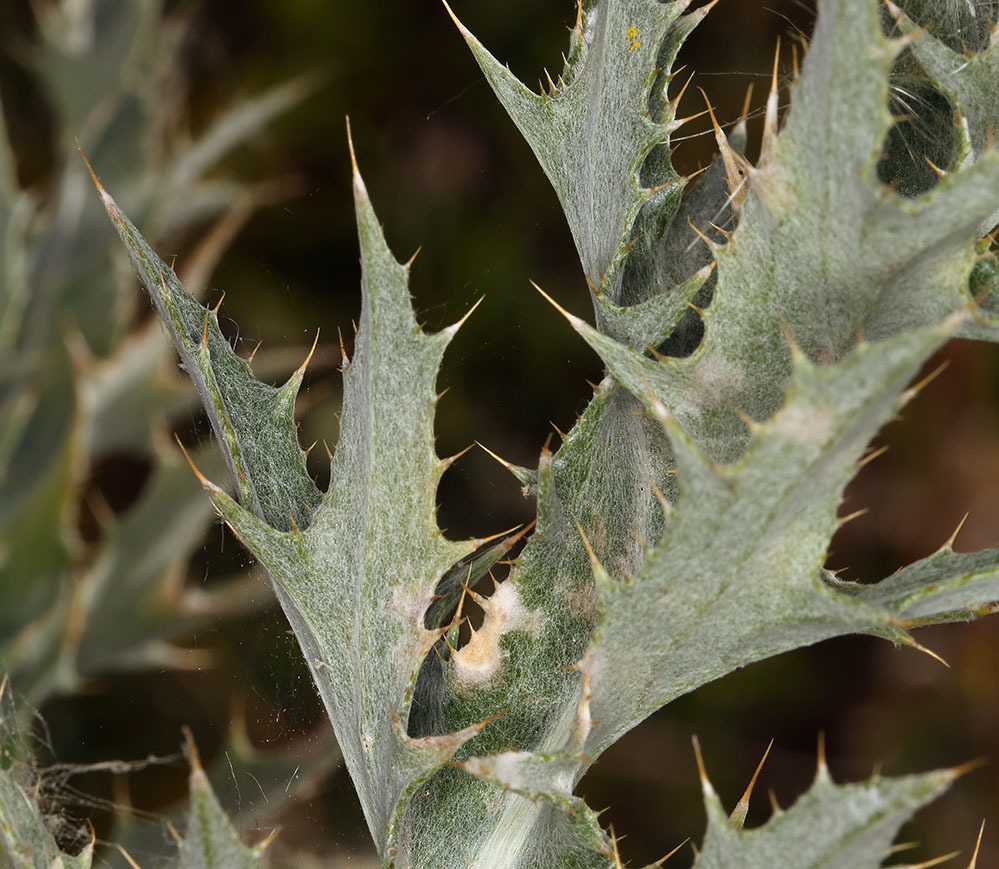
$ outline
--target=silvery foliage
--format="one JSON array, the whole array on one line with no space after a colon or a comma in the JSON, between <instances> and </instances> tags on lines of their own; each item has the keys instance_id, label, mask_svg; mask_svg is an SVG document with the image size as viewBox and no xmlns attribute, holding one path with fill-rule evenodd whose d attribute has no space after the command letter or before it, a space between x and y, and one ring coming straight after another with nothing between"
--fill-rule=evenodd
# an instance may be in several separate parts
<instances>
[{"instance_id":1,"label":"silvery foliage","mask_svg":"<svg viewBox=\"0 0 999 869\"><path fill-rule=\"evenodd\" d=\"M537 499L537 524L509 577L484 604L485 623L468 644L453 652L448 607L506 548L446 539L435 523L435 488L448 463L433 451L434 379L456 326L427 335L414 320L407 271L390 253L355 162L354 193L362 262L362 309L352 359L344 358L344 410L327 492L318 491L306 471L292 416L304 366L280 389L260 383L219 332L216 314L193 300L103 189L104 203L203 398L235 480L238 500L204 479L215 508L268 570L323 698L385 867L609 867L618 863L615 844L573 789L590 764L620 736L669 701L750 662L832 637L857 632L915 647L912 628L989 614L999 598L999 549L957 554L949 545L875 585L840 582L823 567L843 494L873 436L918 390L909 385L927 358L952 336L996 340L996 261L981 238L996 220L999 162L987 136L998 110L991 41L970 61L890 7L885 18L875 0L820 0L816 31L781 125L775 87L767 104L761 158L752 166L719 130L720 159L696 182L679 177L668 159L677 105L667 94L675 53L706 10L686 12L687 0L590 0L580 7L564 72L541 94L530 91L458 24L488 81L540 160L563 206L591 290L595 326L567 313L569 322L604 361L608 374L557 453L542 452L537 470L512 469ZM757 829L744 830L745 806L727 817L704 777L708 826L696 867L880 866L901 824L954 780L956 770L837 787L821 764L814 785L796 804ZM891 74L906 51L955 103L955 158L929 192L907 198L878 179L879 154L893 123L888 104ZM690 327L687 301L696 301L704 335Z\"/></svg>"}]
</instances>

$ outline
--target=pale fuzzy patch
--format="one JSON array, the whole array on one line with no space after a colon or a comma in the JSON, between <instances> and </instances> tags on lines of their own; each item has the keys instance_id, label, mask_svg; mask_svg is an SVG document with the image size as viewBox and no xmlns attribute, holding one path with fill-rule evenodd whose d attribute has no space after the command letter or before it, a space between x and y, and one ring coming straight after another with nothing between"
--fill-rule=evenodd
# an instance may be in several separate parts
<instances>
[{"instance_id":1,"label":"pale fuzzy patch","mask_svg":"<svg viewBox=\"0 0 999 869\"><path fill-rule=\"evenodd\" d=\"M782 163L772 159L766 161L751 172L751 183L754 191L771 215L787 215L792 213L797 206L798 198L790 174Z\"/></svg>"},{"instance_id":2,"label":"pale fuzzy patch","mask_svg":"<svg viewBox=\"0 0 999 869\"><path fill-rule=\"evenodd\" d=\"M504 786L512 790L524 790L527 784L521 773L522 757L518 752L508 752L489 757L477 757L469 758L463 765L466 770L472 774L484 779L502 782Z\"/></svg>"},{"instance_id":3,"label":"pale fuzzy patch","mask_svg":"<svg viewBox=\"0 0 999 869\"><path fill-rule=\"evenodd\" d=\"M743 372L738 366L726 359L718 352L707 353L693 371L694 393L700 405L716 406L741 388L744 382Z\"/></svg>"},{"instance_id":4,"label":"pale fuzzy patch","mask_svg":"<svg viewBox=\"0 0 999 869\"><path fill-rule=\"evenodd\" d=\"M539 629L539 615L531 613L524 607L514 584L508 581L501 584L484 606L485 616L482 627L474 634L468 644L456 652L453 659L454 673L460 685L469 691L494 680L502 668L503 658L499 643L501 635L513 629L527 630L535 634Z\"/></svg>"},{"instance_id":5,"label":"pale fuzzy patch","mask_svg":"<svg viewBox=\"0 0 999 869\"><path fill-rule=\"evenodd\" d=\"M587 738L592 728L593 722L590 710L590 702L592 698L592 681L593 655L591 646L577 665L578 669L582 675L579 700L577 707L575 727L571 742L573 748L580 751L584 749Z\"/></svg>"},{"instance_id":6,"label":"pale fuzzy patch","mask_svg":"<svg viewBox=\"0 0 999 869\"><path fill-rule=\"evenodd\" d=\"M420 665L425 654L429 652L437 637L436 632L428 631L423 627L426 612L433 599L433 589L428 589L415 592L404 587L396 587L391 593L383 598L383 603L393 621L397 620L412 630L401 630L393 650L397 669L407 672Z\"/></svg>"},{"instance_id":7,"label":"pale fuzzy patch","mask_svg":"<svg viewBox=\"0 0 999 869\"><path fill-rule=\"evenodd\" d=\"M591 583L582 583L568 590L568 603L570 612L573 616L589 623L593 623L597 619L599 604L598 597L595 586Z\"/></svg>"},{"instance_id":8,"label":"pale fuzzy patch","mask_svg":"<svg viewBox=\"0 0 999 869\"><path fill-rule=\"evenodd\" d=\"M816 445L824 444L834 432L835 418L828 409L820 406L803 406L791 403L778 413L773 424L773 431L789 440Z\"/></svg>"}]
</instances>

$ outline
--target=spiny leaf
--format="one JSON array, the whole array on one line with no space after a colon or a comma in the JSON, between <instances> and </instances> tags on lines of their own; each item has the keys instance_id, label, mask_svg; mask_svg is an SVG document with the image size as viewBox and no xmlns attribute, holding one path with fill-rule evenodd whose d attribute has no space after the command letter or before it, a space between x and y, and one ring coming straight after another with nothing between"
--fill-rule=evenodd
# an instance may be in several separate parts
<instances>
[{"instance_id":1,"label":"spiny leaf","mask_svg":"<svg viewBox=\"0 0 999 869\"><path fill-rule=\"evenodd\" d=\"M318 685L361 800L373 836L381 851L391 846L404 796L448 759L461 744L481 730L481 722L446 735L412 739L406 731L418 669L442 632L424 627L424 617L444 573L476 546L446 540L435 523L435 489L446 466L433 452L433 414L437 399L435 383L441 358L457 327L432 335L424 334L415 321L408 294L408 268L393 259L355 166L354 190L362 263L362 308L354 355L344 372L344 399L339 441L332 461L330 488L308 529L281 533L211 486L214 502L239 536L268 569Z\"/></svg>"},{"instance_id":2,"label":"spiny leaf","mask_svg":"<svg viewBox=\"0 0 999 869\"><path fill-rule=\"evenodd\" d=\"M699 270L673 291L660 293L642 302L625 307L614 305L603 292L595 293L597 315L602 332L622 343L641 351L648 347L657 348L677 327L682 317L690 310L689 306L701 291L713 270L713 266L709 265Z\"/></svg>"},{"instance_id":3,"label":"spiny leaf","mask_svg":"<svg viewBox=\"0 0 999 869\"><path fill-rule=\"evenodd\" d=\"M904 388L927 356L946 338L950 330L940 327L863 345L836 364L818 368L798 353L782 408L766 423L754 423L744 455L737 464L719 466L704 455L680 425L665 413L651 386L649 400L663 422L676 454L679 495L661 540L642 568L631 578L610 571L616 581L597 582L602 615L584 669L592 674L593 717L597 719L585 748L594 757L653 710L681 694L752 661L839 634L864 631L905 643L906 637L893 623L893 614L833 591L824 581L821 566L837 526L836 507L858 459L877 429L896 412ZM634 644L632 636L657 636L656 643Z\"/></svg>"},{"instance_id":4,"label":"spiny leaf","mask_svg":"<svg viewBox=\"0 0 999 869\"><path fill-rule=\"evenodd\" d=\"M694 355L661 365L643 359L639 379L633 362L619 364L604 358L615 376L644 401L646 380L664 405L709 456L719 462L733 462L746 446L745 427L734 407L760 421L778 408L790 361L783 330L787 329L806 355L821 364L839 359L854 345L860 332L873 339L931 325L971 304L967 279L976 258L975 245L978 225L995 207L993 191L999 183L999 159L989 158L941 183L924 197L910 201L882 189L874 177L875 158L890 124L886 108L888 76L896 49L880 33L875 7L866 0L828 0L821 8L815 36L793 94L787 123L752 173L740 223L728 244L715 247L719 273L713 299L704 316L705 338Z\"/></svg>"},{"instance_id":5,"label":"spiny leaf","mask_svg":"<svg viewBox=\"0 0 999 869\"><path fill-rule=\"evenodd\" d=\"M931 624L953 621L965 621L995 612L999 595L999 549L986 549L974 552L956 553L947 546L926 558L906 566L875 585L837 584L838 589L854 595L868 604L884 608L896 614L900 620L912 625Z\"/></svg>"},{"instance_id":6,"label":"spiny leaf","mask_svg":"<svg viewBox=\"0 0 999 869\"><path fill-rule=\"evenodd\" d=\"M792 806L776 815L760 828L738 829L729 820L716 799L706 799L708 825L702 848L694 864L694 869L727 869L736 865L742 869L818 869L878 869L891 852L891 846L899 829L918 809L938 796L951 784L957 774L949 770L896 778L875 777L863 783L835 785L823 767L808 791Z\"/></svg>"},{"instance_id":7,"label":"spiny leaf","mask_svg":"<svg viewBox=\"0 0 999 869\"><path fill-rule=\"evenodd\" d=\"M206 309L185 291L175 273L157 255L94 177L106 208L156 308L170 332L185 367L201 395L216 435L222 444L240 496L245 506L277 529L306 528L322 497L306 470L304 453L298 445L294 413L295 398L305 373L304 363L279 390L257 380L247 363L236 355L218 327L217 311Z\"/></svg>"},{"instance_id":8,"label":"spiny leaf","mask_svg":"<svg viewBox=\"0 0 999 869\"><path fill-rule=\"evenodd\" d=\"M993 35L982 49L971 54L968 49L956 50L937 37L951 28L939 28L939 10L935 10L938 19L930 30L921 30L895 3L887 3L888 7L903 33L914 38L911 49L919 63L937 86L950 96L958 107L966 127L967 143L970 147L970 153L961 155L960 162L972 162L994 148L995 127L999 117L999 99L995 92L995 83L999 70L999 40ZM911 4L900 4L905 9Z\"/></svg>"},{"instance_id":9,"label":"spiny leaf","mask_svg":"<svg viewBox=\"0 0 999 869\"><path fill-rule=\"evenodd\" d=\"M657 146L666 144L674 123L675 108L665 96L671 64L684 38L708 12L705 7L681 19L689 0L661 3L645 0L588 1L582 4L571 38L568 62L557 87L538 94L528 89L459 22L454 19L494 91L534 151L560 199L576 243L584 273L617 304L622 303L619 272L639 209L653 197L669 199L662 211L672 213L679 202L683 181L663 157L653 180L640 178L646 157Z\"/></svg>"}]
</instances>

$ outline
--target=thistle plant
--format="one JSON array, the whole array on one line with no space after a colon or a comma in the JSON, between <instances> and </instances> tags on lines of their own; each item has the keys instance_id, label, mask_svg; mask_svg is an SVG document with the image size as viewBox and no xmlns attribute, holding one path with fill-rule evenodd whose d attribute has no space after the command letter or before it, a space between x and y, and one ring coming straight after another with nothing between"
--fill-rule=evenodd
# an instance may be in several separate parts
<instances>
[{"instance_id":1,"label":"thistle plant","mask_svg":"<svg viewBox=\"0 0 999 869\"><path fill-rule=\"evenodd\" d=\"M218 329L218 313L193 298L96 179L104 204L202 399L232 476L232 492L195 470L220 516L267 570L325 704L384 867L609 867L621 864L615 841L574 789L591 764L622 735L669 702L747 664L832 637L862 633L921 650L914 629L991 614L999 601L999 549L959 554L950 544L870 586L841 580L824 567L846 485L867 460L870 440L922 387L913 381L927 359L951 338L995 340L999 334L998 264L986 238L999 213L999 165L989 133L999 113L994 37L986 35L970 59L920 21L968 22L958 3L820 0L814 35L782 119L777 74L767 99L759 159L746 159L744 128L727 137L715 123L719 159L698 178L682 178L670 162L681 84L673 81L675 54L711 6L688 11L689 0L588 0L579 6L564 70L537 93L526 87L452 16L497 97L534 151L558 196L575 242L593 309L592 323L558 308L607 368L588 406L556 452L544 449L535 469L506 465L537 503L537 519L507 578L487 597L475 585L516 540L455 540L445 537L434 519L437 483L455 458L439 459L434 446L435 383L444 351L463 321L432 335L417 325L408 292L409 268L390 253L352 150L354 198L362 265L361 313L351 355L343 353L343 410L325 493L311 480L297 439L293 408L308 360L279 388L259 380ZM815 781L802 798L758 828L744 829L749 794L728 812L700 767L707 822L695 867L881 866L902 823L952 783L961 769L835 785L821 757ZM882 181L895 119L889 108L898 74L916 69L952 108L951 155L925 191ZM471 597L484 608L484 623L465 645L457 642L464 604Z\"/></svg>"}]
</instances>

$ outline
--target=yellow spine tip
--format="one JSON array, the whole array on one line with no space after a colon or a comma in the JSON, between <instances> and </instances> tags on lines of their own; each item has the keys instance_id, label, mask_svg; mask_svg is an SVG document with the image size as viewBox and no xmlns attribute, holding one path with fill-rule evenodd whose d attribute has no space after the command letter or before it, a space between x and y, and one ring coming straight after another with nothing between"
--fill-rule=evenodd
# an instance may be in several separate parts
<instances>
[{"instance_id":1,"label":"yellow spine tip","mask_svg":"<svg viewBox=\"0 0 999 869\"><path fill-rule=\"evenodd\" d=\"M463 37L467 41L472 38L472 34L468 30L458 18L446 0L441 0L449 16Z\"/></svg>"},{"instance_id":2,"label":"yellow spine tip","mask_svg":"<svg viewBox=\"0 0 999 869\"><path fill-rule=\"evenodd\" d=\"M692 740L698 772L703 794L706 799L716 800L717 797L708 777L706 771L698 737L694 733Z\"/></svg>"},{"instance_id":3,"label":"yellow spine tip","mask_svg":"<svg viewBox=\"0 0 999 869\"><path fill-rule=\"evenodd\" d=\"M105 201L111 199L104 189L95 172L83 148L79 138L75 138L75 142L78 150L82 158L94 185L99 193Z\"/></svg>"},{"instance_id":4,"label":"yellow spine tip","mask_svg":"<svg viewBox=\"0 0 999 869\"><path fill-rule=\"evenodd\" d=\"M178 435L175 434L175 439L183 455L192 471L203 487L210 492L215 493L221 493L221 490L213 483L206 478L196 466L193 460L181 441Z\"/></svg>"},{"instance_id":5,"label":"yellow spine tip","mask_svg":"<svg viewBox=\"0 0 999 869\"><path fill-rule=\"evenodd\" d=\"M296 376L300 379L303 377L312 359L317 347L320 333L320 329L317 329L316 335L309 351L306 357L299 367L296 372Z\"/></svg>"},{"instance_id":6,"label":"yellow spine tip","mask_svg":"<svg viewBox=\"0 0 999 869\"><path fill-rule=\"evenodd\" d=\"M976 869L977 865L977 860L981 845L985 824L985 820L983 819L979 830L975 848L968 866L967 869Z\"/></svg>"},{"instance_id":7,"label":"yellow spine tip","mask_svg":"<svg viewBox=\"0 0 999 869\"><path fill-rule=\"evenodd\" d=\"M663 857L651 864L651 867L661 867L685 845L691 841L689 837L675 847Z\"/></svg>"},{"instance_id":8,"label":"yellow spine tip","mask_svg":"<svg viewBox=\"0 0 999 869\"><path fill-rule=\"evenodd\" d=\"M959 522L955 529L942 547L947 550L953 550L953 545L956 539L971 513L966 513Z\"/></svg>"},{"instance_id":9,"label":"yellow spine tip","mask_svg":"<svg viewBox=\"0 0 999 869\"><path fill-rule=\"evenodd\" d=\"M184 750L191 767L192 773L203 772L197 747L190 729L186 725L182 727L182 731L185 741Z\"/></svg>"},{"instance_id":10,"label":"yellow spine tip","mask_svg":"<svg viewBox=\"0 0 999 869\"><path fill-rule=\"evenodd\" d=\"M819 780L829 778L829 773L827 761L825 735L824 731L819 731L817 739L817 753L816 776Z\"/></svg>"},{"instance_id":11,"label":"yellow spine tip","mask_svg":"<svg viewBox=\"0 0 999 869\"><path fill-rule=\"evenodd\" d=\"M571 324L575 330L580 331L585 325L584 321L570 313L560 305L535 282L531 279L530 284Z\"/></svg>"},{"instance_id":12,"label":"yellow spine tip","mask_svg":"<svg viewBox=\"0 0 999 869\"><path fill-rule=\"evenodd\" d=\"M483 301L485 297L484 295L479 298L463 316L456 322L444 329L443 334L449 342L461 328Z\"/></svg>"}]
</instances>

